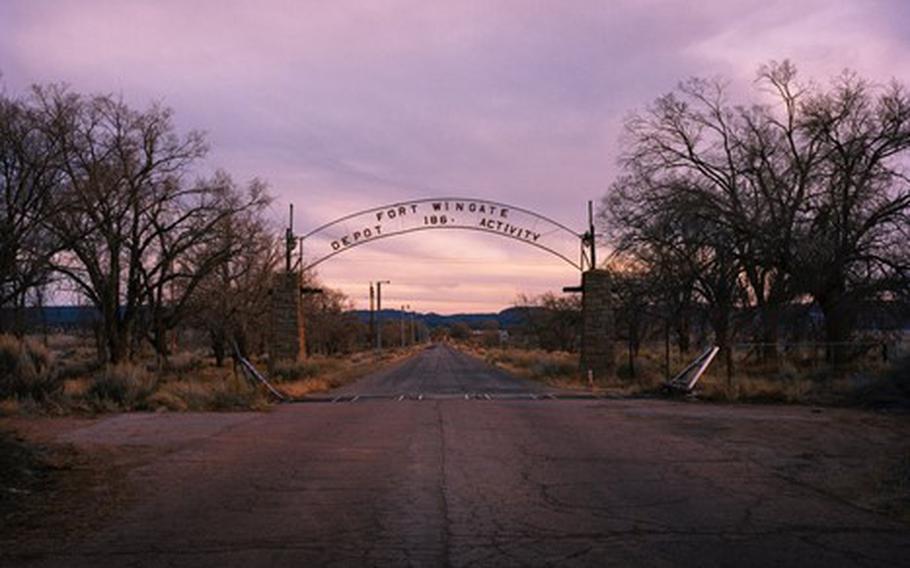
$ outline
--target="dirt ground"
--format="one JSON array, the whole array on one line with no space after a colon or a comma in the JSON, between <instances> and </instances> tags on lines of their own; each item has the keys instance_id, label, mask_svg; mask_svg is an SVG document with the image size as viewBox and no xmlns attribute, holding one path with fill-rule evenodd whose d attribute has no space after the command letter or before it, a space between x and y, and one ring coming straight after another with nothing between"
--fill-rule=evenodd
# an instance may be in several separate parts
<instances>
[{"instance_id":1,"label":"dirt ground","mask_svg":"<svg viewBox=\"0 0 910 568\"><path fill-rule=\"evenodd\" d=\"M113 514L126 508L133 502L138 488L128 482L130 472L217 432L253 413L194 413L176 414L154 413L124 413L99 417L59 417L23 416L0 418L0 552L0 561L6 555L42 551L63 549L105 524Z\"/></svg>"}]
</instances>

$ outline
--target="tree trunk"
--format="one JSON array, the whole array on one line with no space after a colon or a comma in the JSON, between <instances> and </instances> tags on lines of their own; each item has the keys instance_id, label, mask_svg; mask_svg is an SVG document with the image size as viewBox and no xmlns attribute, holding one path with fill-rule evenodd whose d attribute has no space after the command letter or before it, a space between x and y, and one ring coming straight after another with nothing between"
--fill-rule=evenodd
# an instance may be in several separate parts
<instances>
[{"instance_id":1,"label":"tree trunk","mask_svg":"<svg viewBox=\"0 0 910 568\"><path fill-rule=\"evenodd\" d=\"M847 343L851 338L854 321L854 315L845 297L840 297L824 302L819 303L824 316L824 323L826 347L826 360L833 366L838 367L848 362L849 358L849 351Z\"/></svg>"},{"instance_id":2,"label":"tree trunk","mask_svg":"<svg viewBox=\"0 0 910 568\"><path fill-rule=\"evenodd\" d=\"M688 320L685 316L680 316L676 322L677 343L680 353L685 356L689 351L691 345L690 334L690 324Z\"/></svg>"},{"instance_id":3,"label":"tree trunk","mask_svg":"<svg viewBox=\"0 0 910 568\"><path fill-rule=\"evenodd\" d=\"M764 362L774 362L778 361L778 345L781 315L781 306L776 304L765 304L762 310L761 317L762 321L760 358Z\"/></svg>"},{"instance_id":4,"label":"tree trunk","mask_svg":"<svg viewBox=\"0 0 910 568\"><path fill-rule=\"evenodd\" d=\"M212 330L210 333L211 344L216 364L216 366L221 367L224 365L226 354L226 340L224 332L221 330Z\"/></svg>"},{"instance_id":5,"label":"tree trunk","mask_svg":"<svg viewBox=\"0 0 910 568\"><path fill-rule=\"evenodd\" d=\"M153 330L153 346L159 361L159 366L167 362L168 357L170 353L167 342L168 340L168 332L166 327L160 319L156 318Z\"/></svg>"},{"instance_id":6,"label":"tree trunk","mask_svg":"<svg viewBox=\"0 0 910 568\"><path fill-rule=\"evenodd\" d=\"M727 386L732 389L734 382L734 376L735 372L732 353L730 321L730 312L732 311L725 306L714 306L710 312L710 320L715 336L715 341L725 362L726 372Z\"/></svg>"},{"instance_id":7,"label":"tree trunk","mask_svg":"<svg viewBox=\"0 0 910 568\"><path fill-rule=\"evenodd\" d=\"M121 324L117 302L108 300L101 308L102 316L102 331L105 343L106 351L106 362L113 364L117 364L126 358L128 347L127 343L128 339L125 335L124 328Z\"/></svg>"}]
</instances>

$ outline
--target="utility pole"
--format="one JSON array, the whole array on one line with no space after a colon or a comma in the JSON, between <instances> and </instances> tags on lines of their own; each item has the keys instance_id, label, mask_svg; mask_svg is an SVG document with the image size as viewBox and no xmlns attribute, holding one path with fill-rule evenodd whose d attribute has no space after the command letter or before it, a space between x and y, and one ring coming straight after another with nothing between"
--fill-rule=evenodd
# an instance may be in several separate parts
<instances>
[{"instance_id":1,"label":"utility pole","mask_svg":"<svg viewBox=\"0 0 910 568\"><path fill-rule=\"evenodd\" d=\"M410 305L401 305L400 320L401 346L404 347L406 346L406 342L405 321L407 316L410 309Z\"/></svg>"},{"instance_id":2,"label":"utility pole","mask_svg":"<svg viewBox=\"0 0 910 568\"><path fill-rule=\"evenodd\" d=\"M369 329L369 343L373 343L375 348L376 345L375 338L376 337L375 332L375 295L373 282L370 282L369 294L370 300Z\"/></svg>"},{"instance_id":3,"label":"utility pole","mask_svg":"<svg viewBox=\"0 0 910 568\"><path fill-rule=\"evenodd\" d=\"M286 272L290 273L292 269L292 253L297 244L293 231L293 222L294 218L293 209L293 204L289 204L289 224L286 230L285 241L286 239Z\"/></svg>"},{"instance_id":4,"label":"utility pole","mask_svg":"<svg viewBox=\"0 0 910 568\"><path fill-rule=\"evenodd\" d=\"M382 319L381 296L382 284L390 284L390 281L386 280L384 281L376 281L377 300L376 315L376 343L378 351L382 349Z\"/></svg>"},{"instance_id":5,"label":"utility pole","mask_svg":"<svg viewBox=\"0 0 910 568\"><path fill-rule=\"evenodd\" d=\"M404 348L405 346L405 314L406 306L402 304L400 314L400 331L401 347Z\"/></svg>"},{"instance_id":6,"label":"utility pole","mask_svg":"<svg viewBox=\"0 0 910 568\"><path fill-rule=\"evenodd\" d=\"M409 312L410 318L410 326L411 344L414 345L417 343L416 336L415 313L414 309Z\"/></svg>"},{"instance_id":7,"label":"utility pole","mask_svg":"<svg viewBox=\"0 0 910 568\"><path fill-rule=\"evenodd\" d=\"M589 200L588 203L589 231L585 236L590 248L590 259L591 269L597 269L596 254L595 227L594 226L593 201Z\"/></svg>"}]
</instances>

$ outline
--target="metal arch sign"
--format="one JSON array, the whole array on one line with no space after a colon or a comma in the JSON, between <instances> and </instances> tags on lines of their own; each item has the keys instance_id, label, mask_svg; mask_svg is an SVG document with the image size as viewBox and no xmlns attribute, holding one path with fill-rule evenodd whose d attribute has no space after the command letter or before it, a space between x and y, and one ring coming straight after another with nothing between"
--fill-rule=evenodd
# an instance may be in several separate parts
<instances>
[{"instance_id":1,"label":"metal arch sign","mask_svg":"<svg viewBox=\"0 0 910 568\"><path fill-rule=\"evenodd\" d=\"M460 229L489 233L519 241L555 255L579 270L583 270L588 259L583 244L584 236L558 222L526 209L484 199L448 197L411 200L365 210L342 217L319 227L300 237L301 245L300 254L309 257L300 263L304 270L314 267L324 261L353 248L385 238L419 231L435 229Z\"/></svg>"}]
</instances>

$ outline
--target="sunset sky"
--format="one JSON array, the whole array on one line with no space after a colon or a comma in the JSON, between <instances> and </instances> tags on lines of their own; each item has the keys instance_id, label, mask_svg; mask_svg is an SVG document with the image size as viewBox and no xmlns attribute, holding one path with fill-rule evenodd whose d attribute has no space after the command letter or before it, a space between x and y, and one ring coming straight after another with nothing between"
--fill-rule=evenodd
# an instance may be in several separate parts
<instances>
[{"instance_id":1,"label":"sunset sky","mask_svg":"<svg viewBox=\"0 0 910 568\"><path fill-rule=\"evenodd\" d=\"M772 60L793 59L803 76L823 82L847 66L872 80L910 82L910 2L876 0L552 1L190 1L0 0L0 85L9 94L23 94L30 84L63 81L79 92L112 92L140 108L158 100L175 109L178 128L205 130L213 147L199 174L223 167L241 181L257 176L268 182L276 199L273 209L277 231L284 227L288 203L294 202L299 233L356 210L423 197L462 196L499 201L538 211L582 232L588 199L600 200L616 175L623 118L692 75L727 77L734 92L750 96L757 66ZM318 267L323 282L346 292L363 309L370 280L392 280L384 291L387 306L439 312L497 311L513 304L519 293L535 294L579 283L579 273L561 260L519 242L467 231L429 231L390 239L345 252Z\"/></svg>"}]
</instances>

